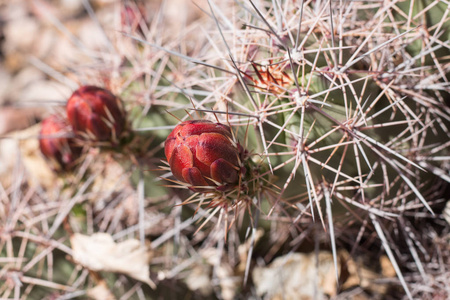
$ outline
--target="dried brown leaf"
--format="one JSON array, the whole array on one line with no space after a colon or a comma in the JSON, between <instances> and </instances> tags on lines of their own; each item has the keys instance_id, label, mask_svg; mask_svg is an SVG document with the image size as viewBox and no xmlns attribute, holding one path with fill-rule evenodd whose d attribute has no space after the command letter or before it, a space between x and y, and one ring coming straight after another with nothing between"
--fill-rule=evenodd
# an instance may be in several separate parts
<instances>
[{"instance_id":1,"label":"dried brown leaf","mask_svg":"<svg viewBox=\"0 0 450 300\"><path fill-rule=\"evenodd\" d=\"M99 284L92 288L88 290L87 291L87 296L95 300L115 300L116 298L112 293L108 287L105 281L101 281Z\"/></svg>"},{"instance_id":2,"label":"dried brown leaf","mask_svg":"<svg viewBox=\"0 0 450 300\"><path fill-rule=\"evenodd\" d=\"M147 283L151 288L156 288L155 284L150 280L149 264L151 257L148 247L141 246L139 240L133 239L126 240L122 242L116 243L110 235L106 233L96 233L90 236L77 233L71 236L71 243L73 251L73 259L83 266L93 271L101 271L122 273L142 282Z\"/></svg>"},{"instance_id":3,"label":"dried brown leaf","mask_svg":"<svg viewBox=\"0 0 450 300\"><path fill-rule=\"evenodd\" d=\"M327 252L320 252L317 258L315 253L307 254L295 253L280 257L275 260L266 267L256 267L253 272L253 279L255 284L257 295L266 297L263 299L306 299L320 299L324 298L326 294L331 296L336 295L337 288L333 259L332 254Z\"/></svg>"}]
</instances>

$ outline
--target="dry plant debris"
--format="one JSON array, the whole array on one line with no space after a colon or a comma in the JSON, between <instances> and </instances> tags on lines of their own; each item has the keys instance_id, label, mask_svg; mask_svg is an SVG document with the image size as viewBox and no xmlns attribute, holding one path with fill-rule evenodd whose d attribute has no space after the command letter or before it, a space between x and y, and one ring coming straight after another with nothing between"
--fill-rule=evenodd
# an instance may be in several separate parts
<instances>
[{"instance_id":1,"label":"dry plant debris","mask_svg":"<svg viewBox=\"0 0 450 300\"><path fill-rule=\"evenodd\" d=\"M148 247L141 245L139 240L131 239L116 243L110 235L105 233L97 233L90 236L75 233L70 238L73 255L73 259L87 269L94 271L116 272L125 274L135 279L146 283L153 288L157 288L150 278L149 265L151 257L151 253Z\"/></svg>"},{"instance_id":2,"label":"dry plant debris","mask_svg":"<svg viewBox=\"0 0 450 300\"><path fill-rule=\"evenodd\" d=\"M253 270L253 279L255 282L256 292L260 297L264 296L264 299L287 299L291 300L298 299L322 299L327 295L333 298L337 293L337 286L333 261L333 257L331 253L320 252L317 257L314 253L306 255L298 253L294 253L279 257L266 267L258 267Z\"/></svg>"}]
</instances>

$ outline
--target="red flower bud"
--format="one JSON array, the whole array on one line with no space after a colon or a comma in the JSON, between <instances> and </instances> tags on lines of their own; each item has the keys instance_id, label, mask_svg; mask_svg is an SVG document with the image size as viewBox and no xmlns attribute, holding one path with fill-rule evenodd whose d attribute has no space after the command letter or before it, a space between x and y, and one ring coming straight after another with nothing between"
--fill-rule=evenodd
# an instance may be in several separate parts
<instances>
[{"instance_id":1,"label":"red flower bud","mask_svg":"<svg viewBox=\"0 0 450 300\"><path fill-rule=\"evenodd\" d=\"M125 3L121 8L121 23L122 27L131 29L131 31L135 31L137 28L142 34L141 22L145 22L146 18L146 13L144 5L141 3Z\"/></svg>"},{"instance_id":2,"label":"red flower bud","mask_svg":"<svg viewBox=\"0 0 450 300\"><path fill-rule=\"evenodd\" d=\"M72 94L67 103L66 108L68 119L75 133L88 140L101 141L110 141L116 143L124 130L126 122L126 115L124 110L122 101L117 97L107 90L93 86L82 86Z\"/></svg>"},{"instance_id":3,"label":"red flower bud","mask_svg":"<svg viewBox=\"0 0 450 300\"><path fill-rule=\"evenodd\" d=\"M198 192L209 192L213 190L208 189L196 188L200 186L210 186L215 187L220 190L226 190L236 185L239 180L240 164L238 145L233 142L230 128L223 124L202 120L193 120L183 122L177 125L167 138L165 144L165 154L170 166L172 172L177 179L192 185L191 189Z\"/></svg>"},{"instance_id":4,"label":"red flower bud","mask_svg":"<svg viewBox=\"0 0 450 300\"><path fill-rule=\"evenodd\" d=\"M70 126L65 119L57 115L52 115L42 121L39 141L40 149L45 157L50 160L53 169L57 171L68 170L74 166L75 162L79 157L81 153L81 148L75 145L73 138L67 137L71 132Z\"/></svg>"}]
</instances>

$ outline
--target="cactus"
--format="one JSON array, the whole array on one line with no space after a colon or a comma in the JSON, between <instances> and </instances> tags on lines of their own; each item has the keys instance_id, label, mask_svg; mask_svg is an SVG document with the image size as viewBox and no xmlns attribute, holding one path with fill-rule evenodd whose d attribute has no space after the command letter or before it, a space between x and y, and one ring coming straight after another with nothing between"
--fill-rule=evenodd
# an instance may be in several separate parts
<instances>
[{"instance_id":1,"label":"cactus","mask_svg":"<svg viewBox=\"0 0 450 300\"><path fill-rule=\"evenodd\" d=\"M140 4L116 3L117 27L125 30L111 37L101 58L91 53L92 63L104 66L95 72L83 65L78 66L79 81L114 88L114 94L100 88L84 86L73 94L67 105L68 118L79 140L91 146L77 177L80 182L48 191L48 195L61 195L61 204L46 204L53 209L43 226L38 225L40 208L24 210L24 218L6 218L9 230L4 233L10 246L0 245L0 252L12 258L17 252L13 240L21 238L23 259L37 245L52 254L55 246L67 256L75 257L64 239L73 231L78 233L109 232L117 240L139 237L142 248L148 240L155 262L151 264L151 286L142 286L134 279L107 272L87 272L89 264L54 256L59 265L42 267L46 272L34 272L32 266L46 255L34 254L19 276L10 269L2 273L9 285L0 291L10 292L19 289L13 278L21 278L29 290L45 291L32 284L56 288L61 295L72 297L78 292L83 293L94 284L119 297L125 294L143 298L215 297L226 299L271 296L256 294L252 270L288 260L283 254L324 250L332 253L335 282L342 281L329 297L345 298L350 284L358 285L353 291L361 296L386 297L389 290L395 298L421 298L448 297L446 286L450 272L448 241L449 226L442 217L449 180L449 79L450 61L448 56L450 29L447 3L440 1L392 1L388 3L365 1L262 1L209 1L203 17L189 23L181 32L168 30L175 22L164 19L164 10L144 10ZM391 280L378 290L364 284L364 277L358 283L347 283L344 274L358 268L381 274L383 254L388 256L396 280ZM76 278L66 282L53 280L53 269L65 274L59 278ZM8 233L27 224L34 235L20 231L13 236ZM196 286L192 279L197 276L207 281L207 286ZM19 195L20 184L15 184L7 197ZM95 150L105 145L116 150L113 154ZM174 282L179 290L167 287ZM27 207L25 201L16 207Z\"/></svg>"}]
</instances>

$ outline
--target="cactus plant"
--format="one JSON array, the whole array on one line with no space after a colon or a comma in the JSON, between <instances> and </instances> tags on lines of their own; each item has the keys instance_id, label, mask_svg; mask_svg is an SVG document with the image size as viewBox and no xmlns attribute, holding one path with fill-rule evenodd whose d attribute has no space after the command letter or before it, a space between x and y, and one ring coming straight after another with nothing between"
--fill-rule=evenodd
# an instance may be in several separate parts
<instances>
[{"instance_id":1,"label":"cactus plant","mask_svg":"<svg viewBox=\"0 0 450 300\"><path fill-rule=\"evenodd\" d=\"M350 291L362 297L426 298L447 297L450 269L448 243L449 226L441 215L448 192L450 111L448 106L450 61L448 55L450 26L447 3L440 1L396 1L384 2L358 1L210 1L202 17L177 31L166 33L158 28L172 28L163 7L149 14L149 31L132 27L111 37L100 56L79 46L82 54L90 53L95 70L84 64L77 66L77 81L115 87L118 96L105 98L124 99L131 125L125 122L125 112L116 101L120 114L102 112L105 103L94 104L87 115L68 105L69 118L79 137L99 145L116 146L126 133L139 135L138 147L116 147L128 165L105 180L111 184L91 184L95 177L117 167L110 158L91 150L89 170L67 191L48 191L47 195L62 195L56 202L43 202L41 191L30 199L45 203L49 216L42 220L40 205L26 210L28 197L19 198L20 183L7 190L8 213L15 216L14 207L23 209L17 217L3 217L8 228L2 234L8 242L0 245L0 251L11 258L18 252L32 257L19 274L7 266L0 276L6 277L5 297L20 289L17 280L26 285L26 292L40 290L34 284L57 289L59 294L69 298L84 293L93 285L101 286L118 297L159 298L201 297L226 299L255 297L253 269L287 263L291 252L317 252L307 257L319 257L320 249L332 254L335 282L344 281L341 286L328 289L330 298L345 299ZM116 241L139 236L142 245L149 239L155 260L150 266L156 291L120 275L95 273L85 265L53 256L55 246L67 256L74 256L65 239L71 230L87 234L99 231L110 232ZM382 277L385 270L380 262L386 253L390 261L389 273L399 279L383 280L382 289L372 289L365 278L346 281L345 272L361 266ZM53 278L53 269L63 272L68 282ZM151 167L161 160L168 164L158 171ZM115 12L125 11L127 4L117 2ZM86 108L88 103L76 95L75 102ZM49 256L47 265L33 267ZM45 248L44 252L34 251L34 245ZM344 259L339 253L346 250L350 256ZM284 288L282 275L276 288ZM13 239L20 239L22 244L16 248ZM202 278L206 285L195 282L194 278ZM91 124L88 116L100 116ZM65 264L61 271L53 261ZM87 9L90 17L96 21L92 10ZM25 195L35 195L31 187ZM104 30L105 37L114 33Z\"/></svg>"}]
</instances>

